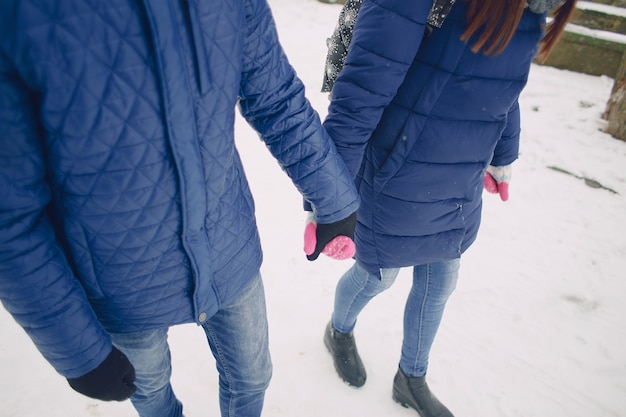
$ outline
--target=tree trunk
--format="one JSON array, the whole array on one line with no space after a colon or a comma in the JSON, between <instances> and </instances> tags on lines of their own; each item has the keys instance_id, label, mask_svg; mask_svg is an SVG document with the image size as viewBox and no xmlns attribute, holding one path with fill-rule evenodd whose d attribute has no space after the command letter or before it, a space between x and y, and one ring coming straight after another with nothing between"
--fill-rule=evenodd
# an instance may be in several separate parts
<instances>
[{"instance_id":1,"label":"tree trunk","mask_svg":"<svg viewBox=\"0 0 626 417\"><path fill-rule=\"evenodd\" d=\"M626 52L624 52L621 62L619 70L616 76L615 82L607 106L604 117L608 122L607 132L616 138L626 141Z\"/></svg>"}]
</instances>

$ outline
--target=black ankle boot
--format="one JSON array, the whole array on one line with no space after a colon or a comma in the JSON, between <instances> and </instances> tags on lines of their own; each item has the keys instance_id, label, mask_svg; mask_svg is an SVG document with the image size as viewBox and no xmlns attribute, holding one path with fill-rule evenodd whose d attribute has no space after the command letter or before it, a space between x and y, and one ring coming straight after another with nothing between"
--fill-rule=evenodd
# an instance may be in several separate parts
<instances>
[{"instance_id":1,"label":"black ankle boot","mask_svg":"<svg viewBox=\"0 0 626 417\"><path fill-rule=\"evenodd\" d=\"M335 330L329 322L326 328L324 338L324 342L333 358L335 368L342 380L352 386L359 387L363 386L366 380L366 372L363 365L357 350L353 334L353 332L346 334L340 333Z\"/></svg>"},{"instance_id":2,"label":"black ankle boot","mask_svg":"<svg viewBox=\"0 0 626 417\"><path fill-rule=\"evenodd\" d=\"M393 390L393 399L406 408L410 407L416 410L421 417L454 417L452 413L431 393L424 377L409 378L399 369L394 379Z\"/></svg>"}]
</instances>

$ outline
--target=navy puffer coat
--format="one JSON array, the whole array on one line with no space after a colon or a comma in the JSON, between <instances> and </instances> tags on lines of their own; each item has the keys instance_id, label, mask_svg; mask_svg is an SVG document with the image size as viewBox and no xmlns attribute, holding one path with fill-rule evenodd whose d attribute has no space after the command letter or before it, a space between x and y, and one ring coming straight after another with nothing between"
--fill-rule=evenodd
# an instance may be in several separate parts
<instances>
[{"instance_id":1,"label":"navy puffer coat","mask_svg":"<svg viewBox=\"0 0 626 417\"><path fill-rule=\"evenodd\" d=\"M543 33L545 15L525 11L514 37L504 52L496 56L486 56L471 52L472 41L465 43L459 39L466 27L466 2L457 1L442 27L425 38L424 31L432 0L364 0L355 27L345 66L335 83L328 116L324 123L357 181L362 201L356 230L357 260L372 272L384 267L400 267L460 257L476 238L480 220L484 171L489 164L502 165L510 164L517 158L520 132L518 97L526 83L530 66Z\"/></svg>"},{"instance_id":2,"label":"navy puffer coat","mask_svg":"<svg viewBox=\"0 0 626 417\"><path fill-rule=\"evenodd\" d=\"M272 16L265 0L164 1L94 0L0 0L0 296L5 307L23 327L58 372L71 379L94 369L112 349L108 332L129 332L190 322L202 323L231 300L256 276L262 260L252 198L234 142L235 106L255 129L304 196L313 203L320 223L341 220L358 208L358 197L350 175L304 95L304 89L279 45Z\"/></svg>"}]
</instances>

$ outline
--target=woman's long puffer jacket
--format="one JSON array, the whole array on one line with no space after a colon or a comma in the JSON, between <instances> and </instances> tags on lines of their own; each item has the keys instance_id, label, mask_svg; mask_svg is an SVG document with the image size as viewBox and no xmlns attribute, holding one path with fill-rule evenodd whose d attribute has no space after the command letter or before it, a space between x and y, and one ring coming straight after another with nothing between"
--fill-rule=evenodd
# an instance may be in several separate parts
<instances>
[{"instance_id":1,"label":"woman's long puffer jacket","mask_svg":"<svg viewBox=\"0 0 626 417\"><path fill-rule=\"evenodd\" d=\"M355 176L362 201L356 230L357 260L372 272L385 267L400 267L460 257L476 238L480 222L484 171L488 165L507 165L517 159L520 133L519 95L526 83L530 67L545 25L545 15L525 11L514 36L504 52L496 56L487 56L470 51L474 39L464 43L460 38L466 27L466 2L457 0L442 27L424 37L426 22L432 0L364 0L357 20L345 65L334 84L329 112L324 124L335 142L340 153Z\"/></svg>"}]
</instances>

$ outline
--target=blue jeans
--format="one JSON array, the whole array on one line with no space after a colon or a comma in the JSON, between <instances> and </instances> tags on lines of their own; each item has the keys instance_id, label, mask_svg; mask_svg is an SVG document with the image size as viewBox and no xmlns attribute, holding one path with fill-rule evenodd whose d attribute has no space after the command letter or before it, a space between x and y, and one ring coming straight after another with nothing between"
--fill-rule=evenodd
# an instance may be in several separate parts
<instances>
[{"instance_id":1,"label":"blue jeans","mask_svg":"<svg viewBox=\"0 0 626 417\"><path fill-rule=\"evenodd\" d=\"M430 350L436 335L448 299L456 286L460 263L458 259L413 266L413 283L406 302L404 314L404 334L399 368L409 377L420 377L426 374ZM354 329L358 315L371 299L391 286L397 277L400 270L399 268L389 268L381 269L379 274L369 273L356 262L353 267L345 273L339 281L336 289L332 325L339 333L349 333Z\"/></svg>"},{"instance_id":2,"label":"blue jeans","mask_svg":"<svg viewBox=\"0 0 626 417\"><path fill-rule=\"evenodd\" d=\"M242 293L235 302L221 309L202 326L205 332L219 372L219 396L221 415L225 417L257 417L261 415L266 388L268 387L272 372L272 365L269 351L268 328L263 284L259 275ZM113 344L126 354L136 371L136 393L130 398L140 417L182 417L182 405L175 395L170 384L171 368L171 358L167 339L168 327L141 332L121 334L112 334Z\"/></svg>"}]
</instances>

